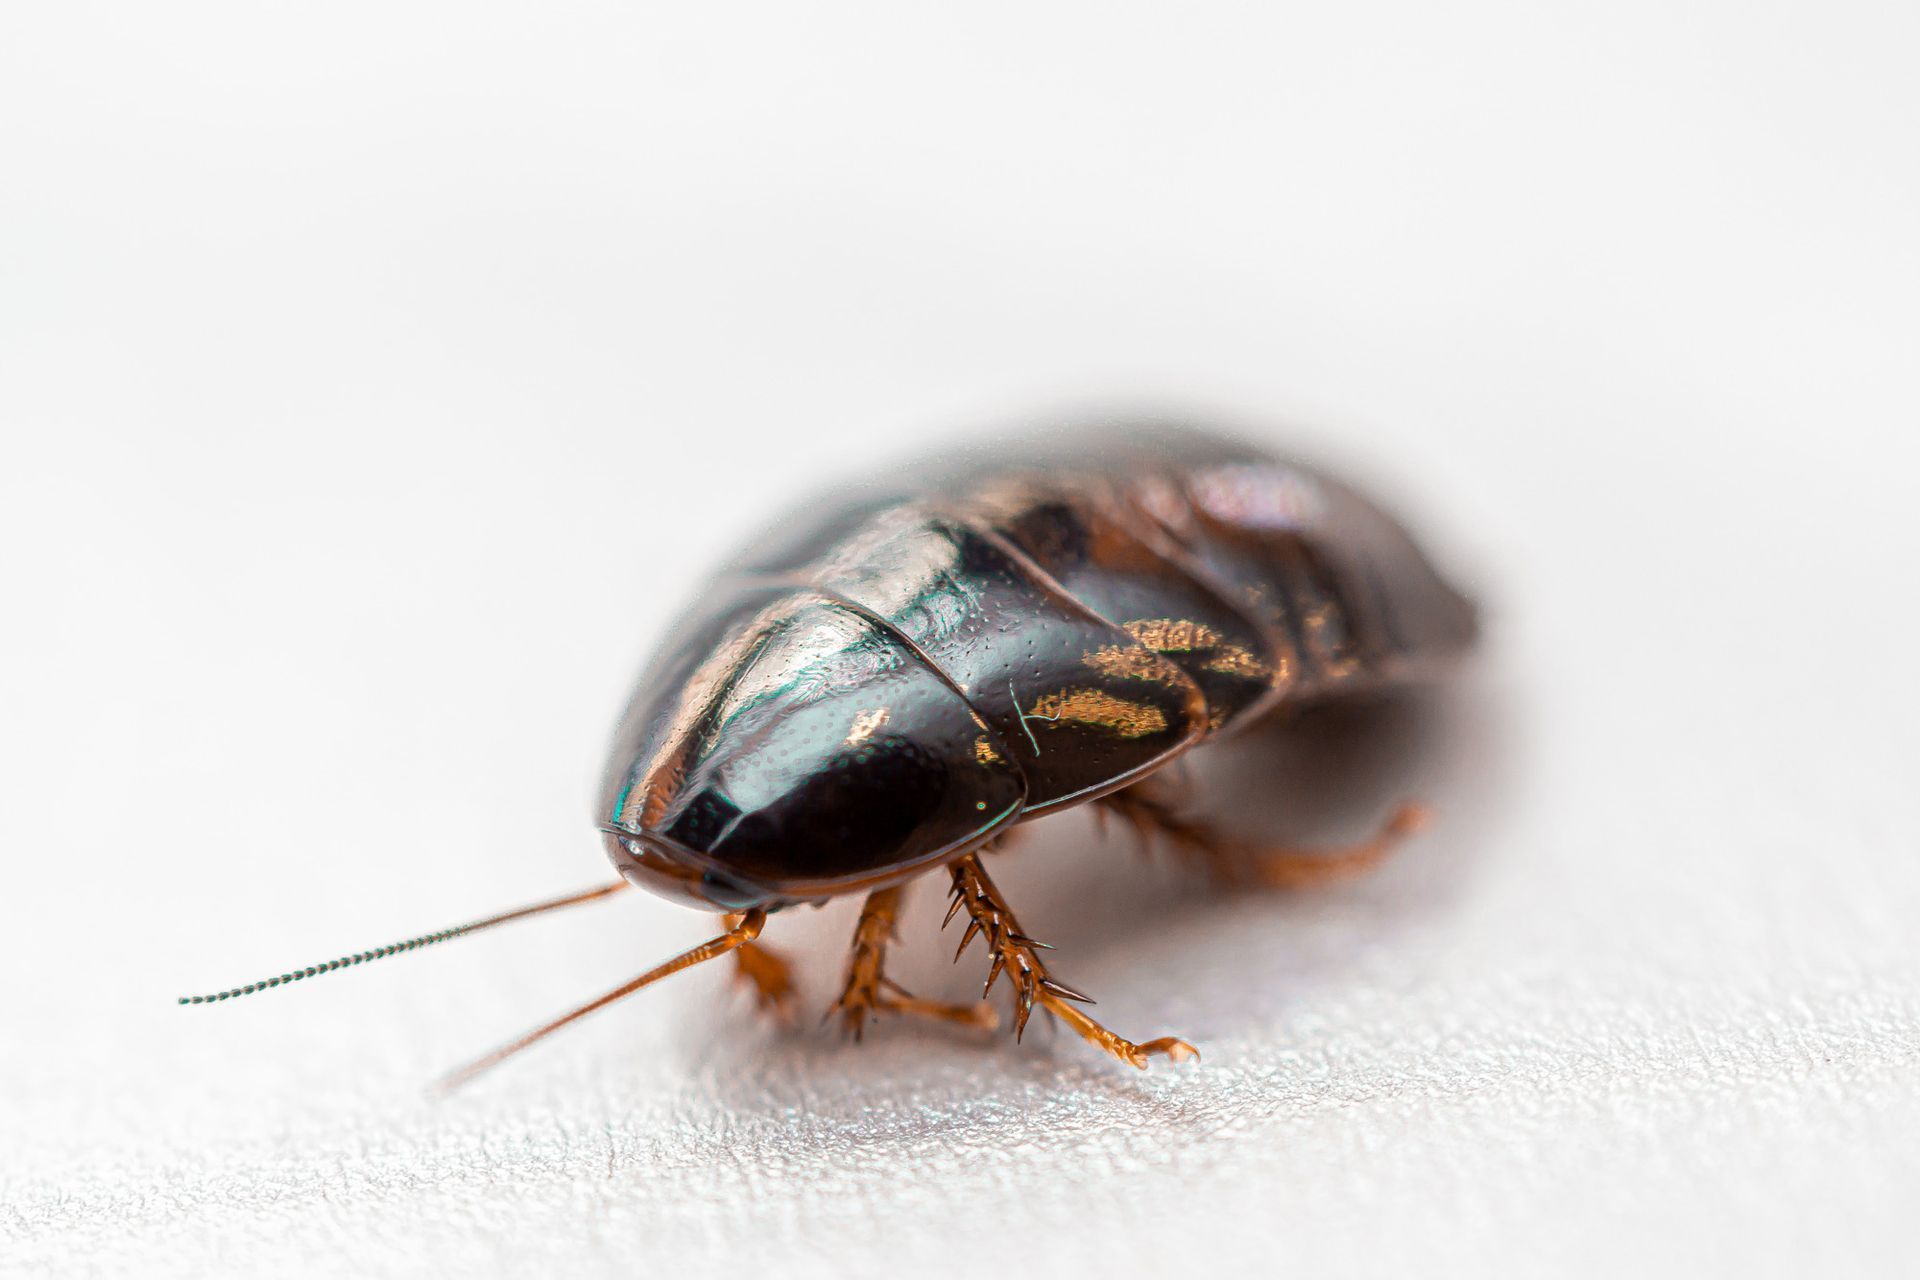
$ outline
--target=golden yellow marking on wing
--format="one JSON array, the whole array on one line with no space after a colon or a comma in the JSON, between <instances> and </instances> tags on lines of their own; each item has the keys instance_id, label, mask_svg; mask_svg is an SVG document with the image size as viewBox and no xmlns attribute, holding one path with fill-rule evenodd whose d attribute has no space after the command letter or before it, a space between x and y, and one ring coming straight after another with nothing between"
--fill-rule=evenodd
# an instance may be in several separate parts
<instances>
[{"instance_id":1,"label":"golden yellow marking on wing","mask_svg":"<svg viewBox=\"0 0 1920 1280\"><path fill-rule=\"evenodd\" d=\"M1136 646L1108 645L1082 656L1085 664L1097 671L1114 678L1137 679L1170 684L1180 683L1183 678L1179 668L1158 654Z\"/></svg>"},{"instance_id":2,"label":"golden yellow marking on wing","mask_svg":"<svg viewBox=\"0 0 1920 1280\"><path fill-rule=\"evenodd\" d=\"M981 736L976 739L973 750L976 761L984 765L990 765L999 761L1000 757L986 736Z\"/></svg>"},{"instance_id":3,"label":"golden yellow marking on wing","mask_svg":"<svg viewBox=\"0 0 1920 1280\"><path fill-rule=\"evenodd\" d=\"M1214 655L1205 665L1206 670L1218 673L1240 676L1252 679L1266 679L1272 674L1267 665L1245 647L1236 645L1224 645L1219 648Z\"/></svg>"},{"instance_id":4,"label":"golden yellow marking on wing","mask_svg":"<svg viewBox=\"0 0 1920 1280\"><path fill-rule=\"evenodd\" d=\"M1350 677L1360 668L1359 660L1351 651L1351 639L1344 627L1341 619L1330 606L1323 604L1311 610L1304 619L1307 638L1320 662L1327 677L1336 679Z\"/></svg>"},{"instance_id":5,"label":"golden yellow marking on wing","mask_svg":"<svg viewBox=\"0 0 1920 1280\"><path fill-rule=\"evenodd\" d=\"M1187 653L1212 651L1213 655L1204 665L1204 670L1258 680L1268 680L1274 673L1257 655L1243 646L1227 643L1218 632L1201 623L1178 619L1145 619L1125 624L1124 629L1145 647L1158 653ZM1111 660L1112 665L1099 667L1113 674L1135 674L1115 669L1122 665L1116 658ZM1115 647L1114 653L1124 652Z\"/></svg>"},{"instance_id":6,"label":"golden yellow marking on wing","mask_svg":"<svg viewBox=\"0 0 1920 1280\"><path fill-rule=\"evenodd\" d=\"M1217 632L1201 623L1182 619L1145 619L1126 623L1122 628L1149 649L1162 653L1187 652L1215 647L1221 638Z\"/></svg>"},{"instance_id":7,"label":"golden yellow marking on wing","mask_svg":"<svg viewBox=\"0 0 1920 1280\"><path fill-rule=\"evenodd\" d=\"M1097 689L1072 689L1042 696L1025 713L1030 720L1055 721L1064 720L1104 727L1125 738L1136 738L1163 732L1167 729L1166 717L1158 708L1125 700Z\"/></svg>"},{"instance_id":8,"label":"golden yellow marking on wing","mask_svg":"<svg viewBox=\"0 0 1920 1280\"><path fill-rule=\"evenodd\" d=\"M845 740L846 746L857 746L869 740L878 729L887 722L889 714L888 708L883 707L872 710L860 712L855 718L851 729Z\"/></svg>"}]
</instances>

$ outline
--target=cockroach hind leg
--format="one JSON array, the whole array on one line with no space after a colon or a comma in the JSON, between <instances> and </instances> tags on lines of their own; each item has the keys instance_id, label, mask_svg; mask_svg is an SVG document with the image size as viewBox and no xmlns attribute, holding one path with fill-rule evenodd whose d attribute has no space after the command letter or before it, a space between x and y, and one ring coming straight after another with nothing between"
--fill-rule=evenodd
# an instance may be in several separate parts
<instances>
[{"instance_id":1,"label":"cockroach hind leg","mask_svg":"<svg viewBox=\"0 0 1920 1280\"><path fill-rule=\"evenodd\" d=\"M1230 838L1206 821L1184 813L1162 788L1140 783L1100 798L1097 810L1118 817L1135 835L1144 850L1151 850L1156 840L1203 867L1218 878L1232 880L1245 865Z\"/></svg>"},{"instance_id":2,"label":"cockroach hind leg","mask_svg":"<svg viewBox=\"0 0 1920 1280\"><path fill-rule=\"evenodd\" d=\"M1203 819L1182 813L1163 796L1143 784L1103 797L1101 805L1121 818L1144 837L1157 837L1178 852L1191 857L1222 882L1288 889L1308 888L1336 882L1367 872L1386 858L1401 841L1423 829L1430 820L1430 812L1422 803L1404 802L1372 836L1346 846L1311 849L1253 843L1231 837Z\"/></svg>"},{"instance_id":3,"label":"cockroach hind leg","mask_svg":"<svg viewBox=\"0 0 1920 1280\"><path fill-rule=\"evenodd\" d=\"M967 1005L929 1001L914 996L884 974L885 955L893 936L903 886L875 891L866 900L856 927L843 990L826 1014L827 1018L839 1017L844 1034L857 1041L862 1038L867 1020L876 1013L903 1014L924 1017L946 1023L990 1030L998 1026L997 1014L985 1000Z\"/></svg>"},{"instance_id":4,"label":"cockroach hind leg","mask_svg":"<svg viewBox=\"0 0 1920 1280\"><path fill-rule=\"evenodd\" d=\"M1431 811L1415 801L1402 804L1371 836L1350 845L1316 850L1256 846L1246 852L1250 871L1259 884L1274 888L1299 889L1334 883L1365 873L1387 858L1402 841L1425 828L1431 820Z\"/></svg>"},{"instance_id":5,"label":"cockroach hind leg","mask_svg":"<svg viewBox=\"0 0 1920 1280\"><path fill-rule=\"evenodd\" d=\"M933 1001L915 997L890 979L882 978L883 991L878 1007L881 1011L921 1017L989 1032L998 1028L1000 1018L993 1005L984 999L968 1004Z\"/></svg>"},{"instance_id":6,"label":"cockroach hind leg","mask_svg":"<svg viewBox=\"0 0 1920 1280\"><path fill-rule=\"evenodd\" d=\"M956 902L970 915L970 925L986 938L992 957L987 983L989 990L1004 972L1014 990L1016 1039L1022 1036L1035 1006L1044 1009L1087 1041L1121 1061L1144 1071L1152 1055L1166 1056L1172 1063L1199 1059L1199 1052L1182 1038L1167 1036L1136 1044L1104 1027L1081 1007L1094 1001L1053 978L1039 952L1051 949L1025 935L1008 905L985 871L977 854L970 854L951 864Z\"/></svg>"},{"instance_id":7,"label":"cockroach hind leg","mask_svg":"<svg viewBox=\"0 0 1920 1280\"><path fill-rule=\"evenodd\" d=\"M1166 1036L1136 1044L1117 1035L1094 1020L1078 1007L1050 995L1042 995L1039 1000L1047 1009L1090 1043L1122 1061L1142 1070L1147 1070L1149 1057L1160 1055L1175 1063L1200 1060L1199 1050L1182 1038Z\"/></svg>"},{"instance_id":8,"label":"cockroach hind leg","mask_svg":"<svg viewBox=\"0 0 1920 1280\"><path fill-rule=\"evenodd\" d=\"M797 1005L797 990L793 981L791 963L780 953L757 942L742 944L734 950L735 981L751 987L759 1007L783 1023L792 1023ZM739 916L724 917L729 929L738 922Z\"/></svg>"}]
</instances>

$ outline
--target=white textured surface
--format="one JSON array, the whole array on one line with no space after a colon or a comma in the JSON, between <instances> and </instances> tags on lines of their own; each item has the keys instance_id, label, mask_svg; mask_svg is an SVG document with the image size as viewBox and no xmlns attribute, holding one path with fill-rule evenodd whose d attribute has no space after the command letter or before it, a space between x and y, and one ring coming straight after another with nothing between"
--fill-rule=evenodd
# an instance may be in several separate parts
<instances>
[{"instance_id":1,"label":"white textured surface","mask_svg":"<svg viewBox=\"0 0 1920 1280\"><path fill-rule=\"evenodd\" d=\"M0 421L2 848L0 903L0 1272L10 1275L852 1275L915 1261L930 1275L1268 1267L1279 1274L1909 1274L1920 1169L1920 695L1915 673L1916 106L1912 5L1497 5L863 8L14 5L0 22ZM693 974L594 1020L444 1104L418 1096L435 1072L700 936L704 922L656 902L621 900L217 1010L168 1001L578 885L605 874L582 818L604 731L646 641L717 549L802 485L1006 416L1086 397L1169 402L1265 422L1398 494L1490 604L1491 645L1433 719L1402 723L1390 764L1441 808L1441 825L1374 880L1305 900L1216 899L1062 818L1007 864L1023 915L1122 1030L1188 1034L1206 1062L1138 1077L1043 1035L1020 1049L899 1028L856 1048L756 1027L715 972ZM839 910L772 929L809 947L818 1001L849 920ZM954 992L926 897L908 927L917 981Z\"/></svg>"}]
</instances>

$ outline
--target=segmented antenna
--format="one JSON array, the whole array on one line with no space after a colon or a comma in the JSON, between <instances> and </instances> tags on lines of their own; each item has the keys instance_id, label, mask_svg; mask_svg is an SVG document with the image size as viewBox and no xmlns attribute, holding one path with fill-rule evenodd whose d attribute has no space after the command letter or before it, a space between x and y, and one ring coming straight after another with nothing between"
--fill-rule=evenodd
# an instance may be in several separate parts
<instances>
[{"instance_id":1,"label":"segmented antenna","mask_svg":"<svg viewBox=\"0 0 1920 1280\"><path fill-rule=\"evenodd\" d=\"M212 1003L248 995L329 972L421 948L529 916L606 897L626 886L626 881L616 881L610 885L521 908L433 933L340 958L213 994L178 997L180 1005Z\"/></svg>"}]
</instances>

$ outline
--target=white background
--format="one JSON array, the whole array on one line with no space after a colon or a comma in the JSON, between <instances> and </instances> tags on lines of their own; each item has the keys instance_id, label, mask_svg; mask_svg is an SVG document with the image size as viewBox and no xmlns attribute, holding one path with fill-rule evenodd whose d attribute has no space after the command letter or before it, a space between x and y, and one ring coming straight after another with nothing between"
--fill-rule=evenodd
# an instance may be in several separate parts
<instances>
[{"instance_id":1,"label":"white background","mask_svg":"<svg viewBox=\"0 0 1920 1280\"><path fill-rule=\"evenodd\" d=\"M1920 1175L1920 700L1915 654L1920 10L1911 4L1677 4L950 5L26 4L0 14L0 849L0 1268L9 1274L586 1276L952 1274L1519 1274L1908 1272ZM1236 425L1332 459L1394 499L1487 604L1490 643L1448 698L1412 777L1442 820L1379 877L1307 900L1219 899L1065 817L1007 864L1029 924L1122 1031L1189 1035L1206 1062L1138 1076L1044 1033L1017 1048L899 1027L854 1048L759 1026L719 971L695 972L595 1019L445 1103L419 1096L434 1073L705 935L706 920L637 895L216 1010L172 1000L592 883L607 873L586 818L605 731L651 638L726 547L817 482L1020 423L1143 406ZM979 962L948 974L928 892L906 929L917 983L961 993ZM838 966L843 909L770 929L807 947L816 1002Z\"/></svg>"}]
</instances>

